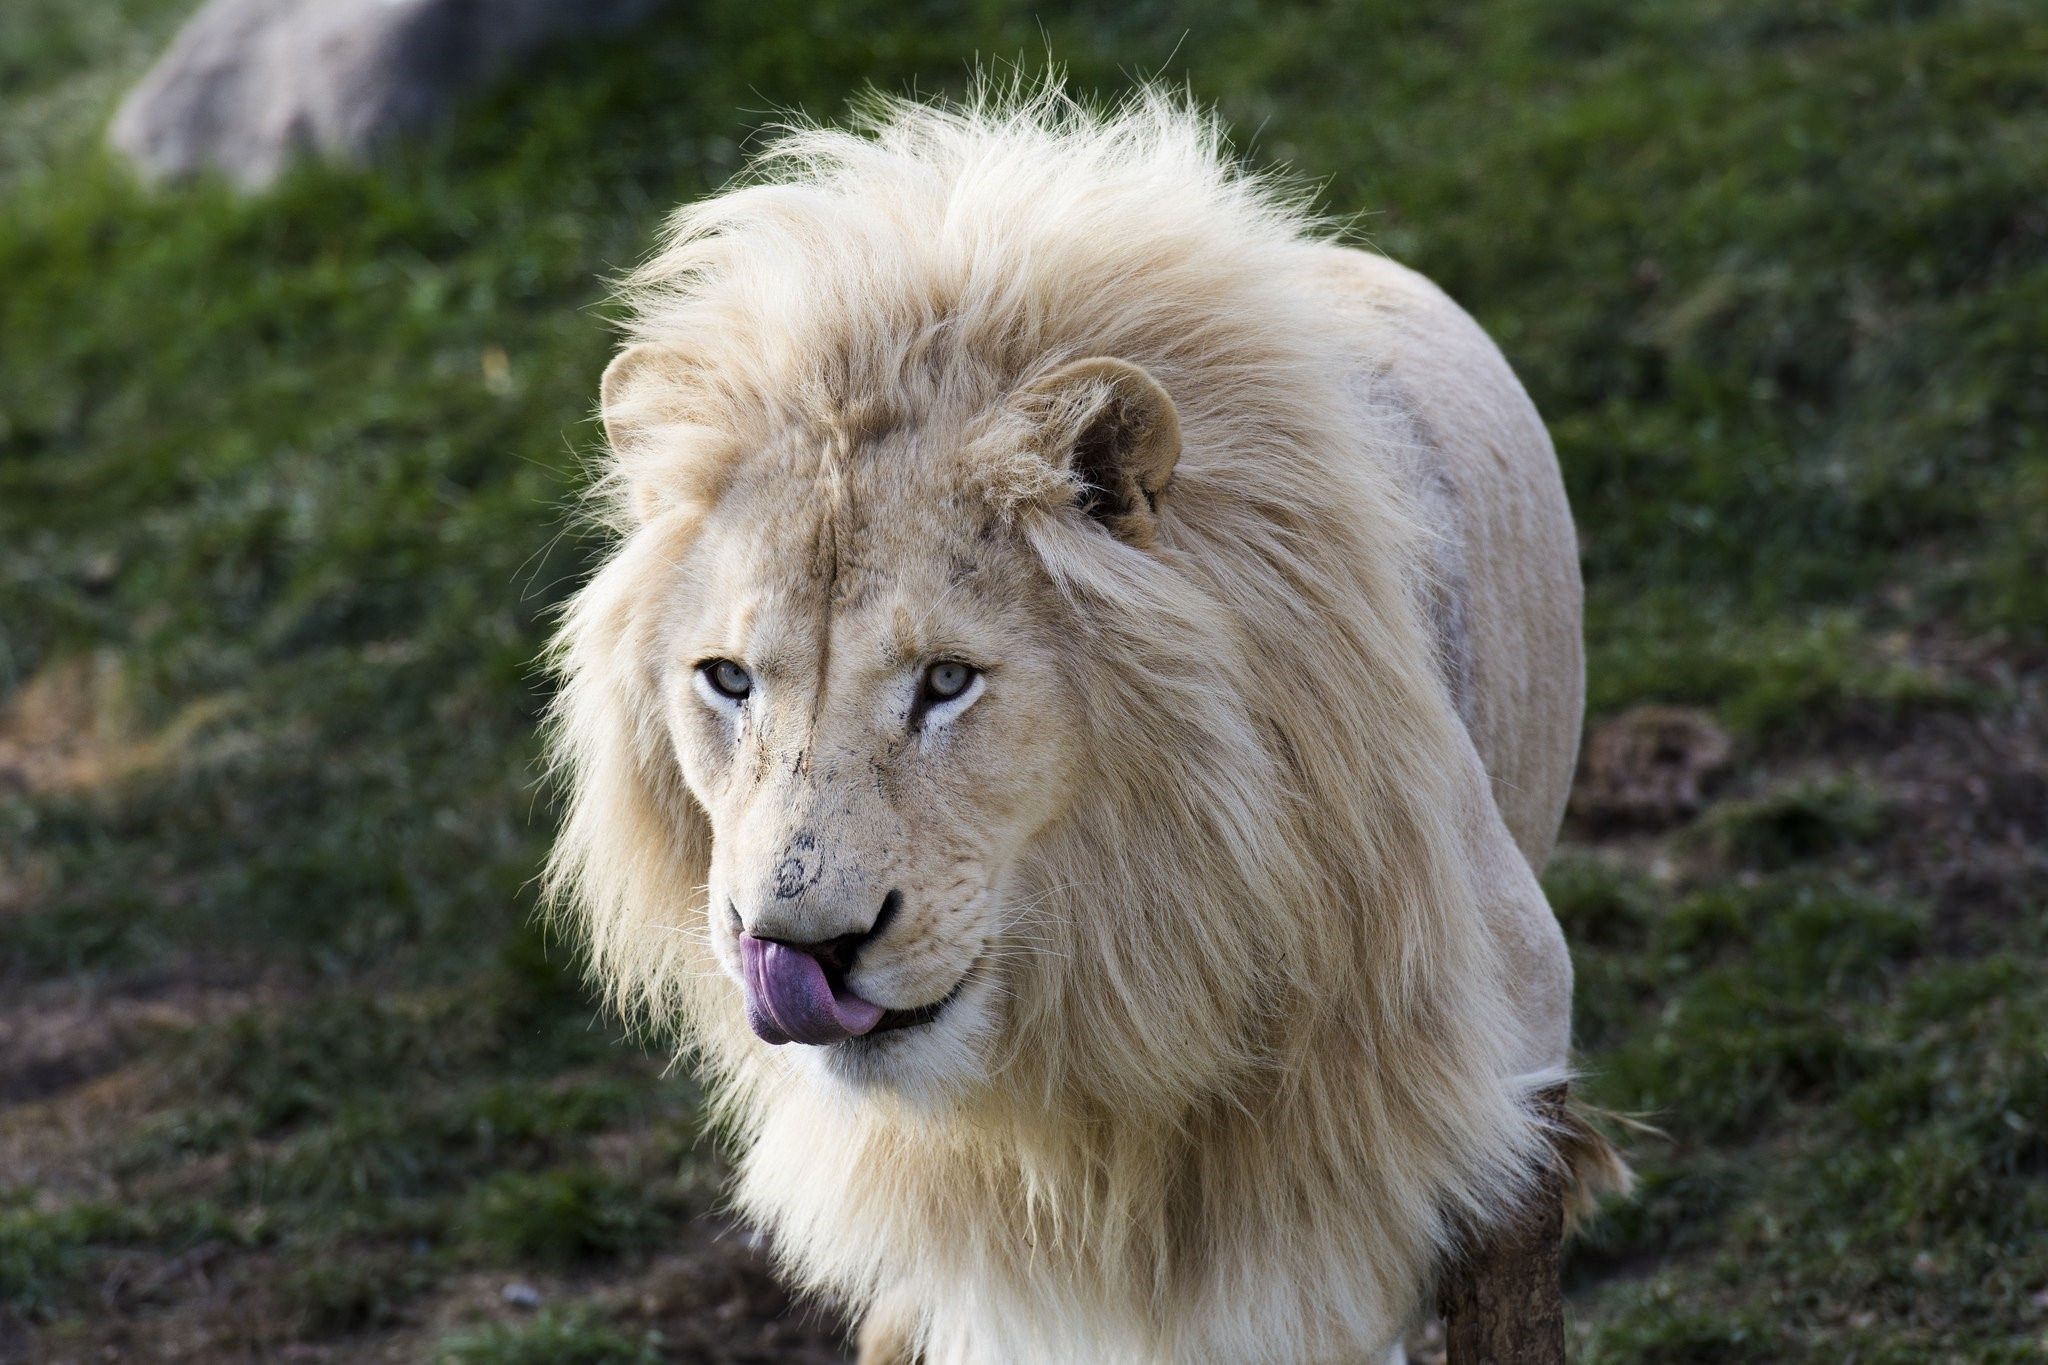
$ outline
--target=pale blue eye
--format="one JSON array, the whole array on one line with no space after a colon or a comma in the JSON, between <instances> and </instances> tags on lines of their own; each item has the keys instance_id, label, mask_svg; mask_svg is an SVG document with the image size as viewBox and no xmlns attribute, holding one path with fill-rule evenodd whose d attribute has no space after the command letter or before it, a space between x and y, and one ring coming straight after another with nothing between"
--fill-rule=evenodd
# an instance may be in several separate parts
<instances>
[{"instance_id":1,"label":"pale blue eye","mask_svg":"<svg viewBox=\"0 0 2048 1365\"><path fill-rule=\"evenodd\" d=\"M925 688L928 696L933 701L950 700L962 694L972 682L974 671L966 665L950 661L933 665L927 673Z\"/></svg>"},{"instance_id":2,"label":"pale blue eye","mask_svg":"<svg viewBox=\"0 0 2048 1365\"><path fill-rule=\"evenodd\" d=\"M752 681L750 674L738 664L730 660L719 659L711 661L701 666L701 670L713 689L721 695L733 700L743 700L751 693Z\"/></svg>"}]
</instances>

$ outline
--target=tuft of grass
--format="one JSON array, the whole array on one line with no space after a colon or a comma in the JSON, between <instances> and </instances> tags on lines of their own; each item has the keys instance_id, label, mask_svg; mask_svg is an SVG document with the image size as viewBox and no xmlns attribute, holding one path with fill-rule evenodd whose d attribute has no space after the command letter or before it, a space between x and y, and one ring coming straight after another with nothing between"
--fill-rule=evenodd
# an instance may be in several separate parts
<instances>
[{"instance_id":1,"label":"tuft of grass","mask_svg":"<svg viewBox=\"0 0 2048 1365\"><path fill-rule=\"evenodd\" d=\"M406 1308L433 1282L429 1267L419 1255L396 1250L344 1245L325 1246L281 1277L278 1309L290 1319L298 1334L317 1338L348 1335L400 1325Z\"/></svg>"},{"instance_id":2,"label":"tuft of grass","mask_svg":"<svg viewBox=\"0 0 2048 1365\"><path fill-rule=\"evenodd\" d=\"M1864 785L1843 778L1797 785L1750 801L1724 803L1705 825L1705 841L1723 865L1774 872L1866 844L1887 833L1885 805Z\"/></svg>"},{"instance_id":3,"label":"tuft of grass","mask_svg":"<svg viewBox=\"0 0 2048 1365\"><path fill-rule=\"evenodd\" d=\"M1589 634L1589 707L1595 715L1618 711L1645 699L1711 707L1731 731L1781 747L1795 747L1808 736L1856 724L1882 728L1923 712L1970 710L1986 703L1985 690L1932 664L1900 655L1896 639L1874 638L1871 624L1860 612L1834 611L1761 625L1704 615L1698 600L1655 601L1635 603L1641 614L1616 631Z\"/></svg>"},{"instance_id":4,"label":"tuft of grass","mask_svg":"<svg viewBox=\"0 0 2048 1365\"><path fill-rule=\"evenodd\" d=\"M218 1206L202 1200L186 1199L143 1203L85 1200L53 1204L0 1203L0 1310L34 1319L48 1319L78 1304L95 1282L101 1255L111 1249L151 1249L171 1258L212 1240L247 1246L262 1239L261 1219L237 1218Z\"/></svg>"},{"instance_id":5,"label":"tuft of grass","mask_svg":"<svg viewBox=\"0 0 2048 1365\"><path fill-rule=\"evenodd\" d=\"M1612 949L1640 948L1649 936L1656 892L1649 878L1616 863L1567 851L1550 865L1542 879L1546 894L1569 943Z\"/></svg>"},{"instance_id":6,"label":"tuft of grass","mask_svg":"<svg viewBox=\"0 0 2048 1365\"><path fill-rule=\"evenodd\" d=\"M0 1210L0 1301L18 1313L43 1314L52 1307L62 1287L76 1275L83 1249L95 1243L116 1240L132 1232L135 1226L109 1207L75 1203L55 1212L19 1207Z\"/></svg>"},{"instance_id":7,"label":"tuft of grass","mask_svg":"<svg viewBox=\"0 0 2048 1365\"><path fill-rule=\"evenodd\" d=\"M667 1224L658 1190L587 1167L569 1167L536 1172L504 1172L476 1188L457 1221L469 1248L481 1258L515 1262L537 1261L560 1265L615 1256L620 1252L652 1243Z\"/></svg>"},{"instance_id":8,"label":"tuft of grass","mask_svg":"<svg viewBox=\"0 0 2048 1365\"><path fill-rule=\"evenodd\" d=\"M544 1310L530 1323L521 1325L495 1324L453 1333L443 1339L432 1357L437 1365L657 1365L663 1358L660 1333L649 1331L634 1332L608 1324L591 1312Z\"/></svg>"}]
</instances>

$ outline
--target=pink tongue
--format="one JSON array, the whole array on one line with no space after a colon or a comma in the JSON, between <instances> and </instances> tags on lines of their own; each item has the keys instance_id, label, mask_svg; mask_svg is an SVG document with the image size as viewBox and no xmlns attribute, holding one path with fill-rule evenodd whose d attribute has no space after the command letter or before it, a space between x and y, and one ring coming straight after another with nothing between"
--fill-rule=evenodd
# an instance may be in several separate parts
<instances>
[{"instance_id":1,"label":"pink tongue","mask_svg":"<svg viewBox=\"0 0 2048 1365\"><path fill-rule=\"evenodd\" d=\"M872 1031L886 1011L848 991L834 990L819 962L811 955L779 943L742 934L740 939L748 1020L757 1035L773 1045L792 1041L810 1044L828 1043Z\"/></svg>"}]
</instances>

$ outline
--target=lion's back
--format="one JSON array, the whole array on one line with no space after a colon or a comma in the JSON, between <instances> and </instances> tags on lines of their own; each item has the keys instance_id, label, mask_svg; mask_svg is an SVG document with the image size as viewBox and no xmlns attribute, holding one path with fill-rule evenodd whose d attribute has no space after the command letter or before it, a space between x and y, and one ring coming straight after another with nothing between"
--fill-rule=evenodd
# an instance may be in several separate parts
<instances>
[{"instance_id":1,"label":"lion's back","mask_svg":"<svg viewBox=\"0 0 2048 1365\"><path fill-rule=\"evenodd\" d=\"M1329 248L1321 266L1339 314L1353 324L1344 344L1357 349L1361 380L1402 409L1418 455L1411 476L1417 501L1438 532L1432 612L1457 706L1491 779L1495 802L1523 855L1540 871L1556 838L1576 762L1584 697L1581 584L1575 532L1551 441L1533 404L1494 343L1459 306L1425 277L1384 257L1350 249Z\"/></svg>"}]
</instances>

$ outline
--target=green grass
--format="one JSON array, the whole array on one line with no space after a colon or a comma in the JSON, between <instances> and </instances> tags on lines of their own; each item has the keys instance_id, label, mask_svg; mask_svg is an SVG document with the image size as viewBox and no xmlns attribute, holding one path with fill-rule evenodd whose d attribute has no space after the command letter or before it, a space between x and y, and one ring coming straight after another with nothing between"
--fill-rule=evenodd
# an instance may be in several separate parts
<instances>
[{"instance_id":1,"label":"green grass","mask_svg":"<svg viewBox=\"0 0 2048 1365\"><path fill-rule=\"evenodd\" d=\"M0 778L0 1013L42 1016L90 990L120 1027L32 1064L0 1060L0 1140L90 1113L90 1144L34 1137L20 1176L0 1171L0 1336L93 1346L124 1322L145 1346L232 1316L251 1351L301 1340L478 1361L660 1359L660 1333L614 1299L481 1326L436 1314L471 1276L547 1275L582 1288L633 1281L711 1205L716 1163L698 1141L695 1092L617 1034L532 924L531 882L553 818L533 772L546 620L596 549L566 518L609 340L604 279L642 253L665 209L717 187L774 107L832 117L861 86L957 92L973 59L1068 62L1077 85L1109 92L1159 71L1217 102L1254 159L1320 178L1327 208L1461 298L1498 337L1553 426L1582 530L1595 720L1647 701L1699 706L1736 738L1730 786L1690 827L1606 841L1580 831L1547 879L1575 942L1591 1090L1672 1134L1641 1149L1645 1191L1574 1254L1572 1312L1586 1360L2025 1360L2048 1355L2048 947L2042 940L2043 669L2048 636L2048 23L2032 0L1479 0L1463 5L808 5L710 0L621 41L568 47L371 173L309 167L254 201L208 186L146 196L97 147L112 102L188 9L172 0L22 0L0 23L0 694L60 699L89 743L62 780ZM204 1254L213 1291L131 1270Z\"/></svg>"},{"instance_id":2,"label":"green grass","mask_svg":"<svg viewBox=\"0 0 2048 1365\"><path fill-rule=\"evenodd\" d=\"M529 1325L513 1326L498 1324L450 1335L435 1356L436 1365L655 1365L664 1359L659 1334L630 1334L586 1314L545 1312Z\"/></svg>"}]
</instances>

